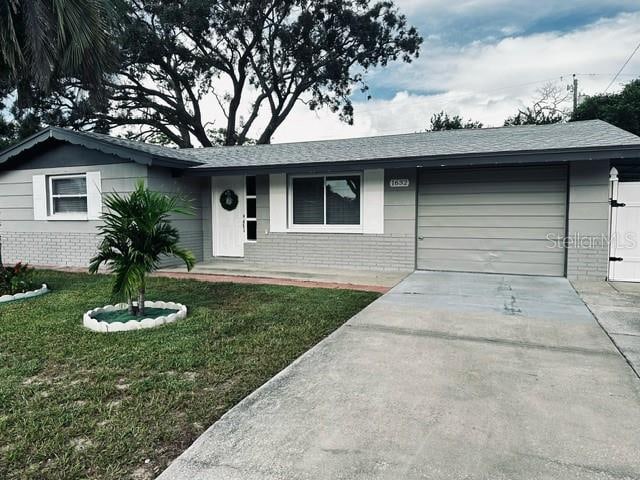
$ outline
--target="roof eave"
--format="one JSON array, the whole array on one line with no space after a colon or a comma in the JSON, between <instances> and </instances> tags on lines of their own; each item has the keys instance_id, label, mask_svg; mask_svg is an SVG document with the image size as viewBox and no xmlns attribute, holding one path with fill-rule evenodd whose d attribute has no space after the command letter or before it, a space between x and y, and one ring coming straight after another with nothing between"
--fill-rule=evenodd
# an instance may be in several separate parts
<instances>
[{"instance_id":1,"label":"roof eave","mask_svg":"<svg viewBox=\"0 0 640 480\"><path fill-rule=\"evenodd\" d=\"M47 128L38 132L7 148L0 152L0 165L1 165L22 152L48 139L53 137L53 132L51 128Z\"/></svg>"},{"instance_id":2,"label":"roof eave","mask_svg":"<svg viewBox=\"0 0 640 480\"><path fill-rule=\"evenodd\" d=\"M12 146L0 153L0 165L1 165L23 152L51 138L87 148L100 151L106 154L109 154L141 164L149 166L156 166L172 168L186 168L194 166L202 165L202 162L189 160L178 159L166 156L159 156L124 146L117 145L84 135L81 133L54 127L49 127L37 133Z\"/></svg>"},{"instance_id":3,"label":"roof eave","mask_svg":"<svg viewBox=\"0 0 640 480\"><path fill-rule=\"evenodd\" d=\"M455 167L479 165L487 166L492 165L550 163L577 161L604 160L640 158L640 144L613 146L563 149L534 150L511 152L499 152L473 153L457 155L420 156L401 157L402 156L344 161L295 163L259 165L186 168L183 173L188 176L228 175L249 172L262 172L266 173L278 171L307 170L321 169L326 170L345 170L355 166L372 168L386 166L392 163L394 168L414 167L423 168Z\"/></svg>"}]
</instances>

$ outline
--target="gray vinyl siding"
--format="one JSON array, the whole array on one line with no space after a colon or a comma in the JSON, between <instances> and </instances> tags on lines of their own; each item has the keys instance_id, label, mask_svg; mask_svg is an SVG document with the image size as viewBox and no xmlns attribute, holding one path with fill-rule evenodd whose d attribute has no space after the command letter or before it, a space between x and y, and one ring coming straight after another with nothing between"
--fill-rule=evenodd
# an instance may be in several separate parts
<instances>
[{"instance_id":1,"label":"gray vinyl siding","mask_svg":"<svg viewBox=\"0 0 640 480\"><path fill-rule=\"evenodd\" d=\"M203 239L203 262L210 262L213 258L212 227L212 204L211 181L210 177L204 177L203 180L201 195L201 216Z\"/></svg>"},{"instance_id":2,"label":"gray vinyl siding","mask_svg":"<svg viewBox=\"0 0 640 480\"><path fill-rule=\"evenodd\" d=\"M203 260L203 192L207 189L208 183L205 179L180 177L173 176L170 169L162 168L149 168L148 175L148 186L155 191L170 194L178 194L184 196L185 200L189 201L194 209L194 215L171 215L171 222L180 231L180 243L182 247L191 251L199 262ZM181 260L172 257L163 260L163 266L181 264Z\"/></svg>"},{"instance_id":3,"label":"gray vinyl siding","mask_svg":"<svg viewBox=\"0 0 640 480\"><path fill-rule=\"evenodd\" d=\"M569 279L590 280L603 280L607 278L608 269L609 248L608 244L610 219L609 192L609 161L594 161L590 162L574 162L570 163L569 216L568 224L567 275Z\"/></svg>"},{"instance_id":4,"label":"gray vinyl siding","mask_svg":"<svg viewBox=\"0 0 640 480\"><path fill-rule=\"evenodd\" d=\"M45 155L48 163L42 163L38 158L24 164L35 168L0 171L0 234L2 238L2 246L3 260L8 263L22 261L37 265L85 267L96 250L98 240L96 228L100 221L61 221L57 220L35 221L33 210L33 192L32 179L34 175L49 175L83 173L90 171L100 171L103 196L112 192L126 193L132 191L137 180L147 178L147 167L133 163L114 163L112 156L90 151L84 157L91 164L84 166L60 166L52 161L56 158ZM64 157L57 157L57 162L64 162Z\"/></svg>"},{"instance_id":5,"label":"gray vinyl siding","mask_svg":"<svg viewBox=\"0 0 640 480\"><path fill-rule=\"evenodd\" d=\"M52 143L44 150L35 155L30 152L22 153L21 158L15 159L9 167L13 170L27 170L57 168L62 166L67 167L83 167L87 166L130 163L114 155L110 155L96 150L90 150L82 146L65 143Z\"/></svg>"},{"instance_id":6,"label":"gray vinyl siding","mask_svg":"<svg viewBox=\"0 0 640 480\"><path fill-rule=\"evenodd\" d=\"M385 176L384 215L384 234L399 237L410 237L415 241L416 205L416 190L417 186L416 181L416 169L412 168L406 168L402 169L385 169ZM390 181L393 179L408 179L410 183L409 187L395 188L390 187ZM413 253L412 254L415 267L415 242L412 242Z\"/></svg>"},{"instance_id":7,"label":"gray vinyl siding","mask_svg":"<svg viewBox=\"0 0 640 480\"><path fill-rule=\"evenodd\" d=\"M549 238L563 238L566 228L567 166L536 166L468 169L462 170L426 170L421 172L418 199L418 236L417 267L422 269L564 276L565 252L560 242L555 247Z\"/></svg>"}]
</instances>

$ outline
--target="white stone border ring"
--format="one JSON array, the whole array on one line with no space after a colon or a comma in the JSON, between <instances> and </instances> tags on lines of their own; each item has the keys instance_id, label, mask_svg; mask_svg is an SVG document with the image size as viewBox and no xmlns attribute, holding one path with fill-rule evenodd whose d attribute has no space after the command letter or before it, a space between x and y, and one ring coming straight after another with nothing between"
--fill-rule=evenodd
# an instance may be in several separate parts
<instances>
[{"instance_id":1,"label":"white stone border ring","mask_svg":"<svg viewBox=\"0 0 640 480\"><path fill-rule=\"evenodd\" d=\"M122 303L93 309L85 313L83 317L83 326L93 331L106 333L136 330L152 328L184 319L187 315L187 307L182 304L172 302L152 301L145 301L145 307L178 310L174 313L154 318L145 318L141 320L130 320L126 322L108 322L97 320L91 316L100 313L127 309L127 303Z\"/></svg>"},{"instance_id":2,"label":"white stone border ring","mask_svg":"<svg viewBox=\"0 0 640 480\"><path fill-rule=\"evenodd\" d=\"M12 295L6 295L0 296L0 303L5 303L17 300L26 299L35 297L43 295L49 292L49 290L46 284L42 284L42 287L36 290L24 292L25 293L19 293Z\"/></svg>"}]
</instances>

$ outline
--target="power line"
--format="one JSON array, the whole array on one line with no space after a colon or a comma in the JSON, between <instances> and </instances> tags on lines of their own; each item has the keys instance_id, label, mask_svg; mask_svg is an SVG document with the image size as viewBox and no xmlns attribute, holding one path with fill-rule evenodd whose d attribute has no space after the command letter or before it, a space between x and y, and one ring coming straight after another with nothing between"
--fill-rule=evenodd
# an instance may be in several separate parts
<instances>
[{"instance_id":1,"label":"power line","mask_svg":"<svg viewBox=\"0 0 640 480\"><path fill-rule=\"evenodd\" d=\"M441 99L432 104L432 97L435 97L440 94L429 95L428 98L412 98L413 103L429 103L433 106L445 106L452 101L470 96L481 94L488 94L497 93L516 88L533 85L560 79L563 77L561 76L557 76L551 78L543 79L524 83L508 85L486 91L461 93ZM370 104L366 104L356 107L360 111L377 110L389 105L382 105L378 104L374 105ZM377 101L374 97L373 101ZM443 95L448 92L443 92Z\"/></svg>"},{"instance_id":2,"label":"power line","mask_svg":"<svg viewBox=\"0 0 640 480\"><path fill-rule=\"evenodd\" d=\"M609 72L611 73L577 73L574 75L579 76L609 76L613 74L613 72ZM640 73L626 73L622 74L617 75L619 76L627 76L640 77Z\"/></svg>"},{"instance_id":3,"label":"power line","mask_svg":"<svg viewBox=\"0 0 640 480\"><path fill-rule=\"evenodd\" d=\"M624 63L620 69L613 78L605 90L604 92L605 94L608 90L613 84L623 70L636 53L640 48L640 41L631 54Z\"/></svg>"},{"instance_id":4,"label":"power line","mask_svg":"<svg viewBox=\"0 0 640 480\"><path fill-rule=\"evenodd\" d=\"M562 74L554 77L517 84L507 85L494 89L484 91L459 93L451 96L443 96L447 93L429 95L425 98L416 97L412 98L412 104L428 104L433 108L442 108L459 99L475 95L485 95L499 93L516 88L550 82L556 80L564 81L566 76L570 78L571 74ZM377 111L383 108L391 108L393 105L383 104L367 104L366 102L360 104L356 107L359 112ZM576 73L575 75L579 77L592 76L608 76L613 73ZM618 76L633 76L640 77L640 73L635 73L621 74L618 71ZM379 100L374 97L371 101L375 102L384 100ZM444 97L437 98L440 94Z\"/></svg>"}]
</instances>

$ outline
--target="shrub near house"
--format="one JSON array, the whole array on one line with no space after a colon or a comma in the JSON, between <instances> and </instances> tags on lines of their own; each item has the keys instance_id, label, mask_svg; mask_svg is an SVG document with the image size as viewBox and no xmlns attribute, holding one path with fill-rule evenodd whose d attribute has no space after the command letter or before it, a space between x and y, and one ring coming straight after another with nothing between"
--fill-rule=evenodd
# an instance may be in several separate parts
<instances>
[{"instance_id":1,"label":"shrub near house","mask_svg":"<svg viewBox=\"0 0 640 480\"><path fill-rule=\"evenodd\" d=\"M86 327L100 331L117 331L156 326L186 316L186 307L172 302L151 302L146 300L147 275L157 269L163 256L174 256L183 260L189 271L195 265L195 258L191 252L180 247L178 230L169 221L170 214L192 215L192 208L188 201L176 195L168 195L150 190L141 180L133 192L125 197L115 193L107 196L105 202L108 212L102 216L103 224L99 229L102 240L97 254L91 261L89 268L90 273L97 273L100 266L104 263L114 275L112 298L124 300L128 303L95 309L85 314L84 323ZM160 322L143 323L154 318ZM123 327L131 321L130 328Z\"/></svg>"},{"instance_id":2,"label":"shrub near house","mask_svg":"<svg viewBox=\"0 0 640 480\"><path fill-rule=\"evenodd\" d=\"M7 295L14 295L18 293L24 293L37 287L33 281L33 269L28 267L28 265L19 262L12 267L0 266L0 296Z\"/></svg>"}]
</instances>

